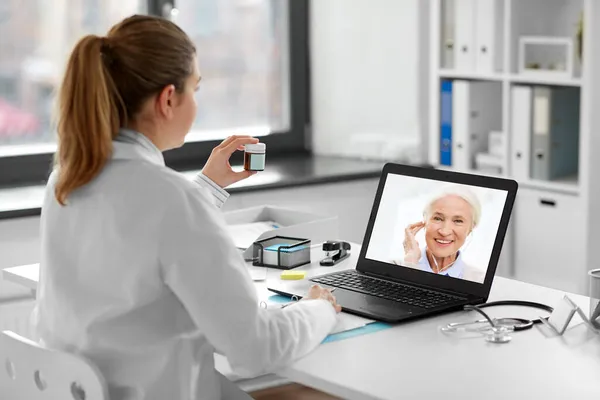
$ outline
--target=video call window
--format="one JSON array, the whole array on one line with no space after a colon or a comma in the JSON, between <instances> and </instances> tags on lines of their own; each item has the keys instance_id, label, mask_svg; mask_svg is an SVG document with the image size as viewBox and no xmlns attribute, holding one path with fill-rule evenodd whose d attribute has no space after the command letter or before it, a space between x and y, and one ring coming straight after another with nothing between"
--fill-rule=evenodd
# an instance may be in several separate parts
<instances>
[{"instance_id":1,"label":"video call window","mask_svg":"<svg viewBox=\"0 0 600 400\"><path fill-rule=\"evenodd\" d=\"M396 265L400 268L412 268L426 272L480 283L484 282L507 196L507 191L390 174L387 178L365 258Z\"/></svg>"}]
</instances>

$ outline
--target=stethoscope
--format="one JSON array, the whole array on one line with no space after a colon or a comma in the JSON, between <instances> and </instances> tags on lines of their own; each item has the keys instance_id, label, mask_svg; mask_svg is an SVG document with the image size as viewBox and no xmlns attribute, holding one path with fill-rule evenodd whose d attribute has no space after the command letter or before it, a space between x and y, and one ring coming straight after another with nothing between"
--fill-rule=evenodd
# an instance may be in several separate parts
<instances>
[{"instance_id":1,"label":"stethoscope","mask_svg":"<svg viewBox=\"0 0 600 400\"><path fill-rule=\"evenodd\" d=\"M543 304L534 302L515 300L505 300L486 303L478 305L465 305L463 310L470 311L475 311L482 315L485 319L481 319L473 322L450 323L445 327L440 328L444 332L476 332L485 333L487 341L494 343L508 343L512 338L509 333L531 329L535 325L543 323L542 317L532 320L521 318L499 318L493 319L481 309L498 306L519 306L540 309L550 313L554 311L553 307ZM485 324L478 328L468 328L466 326L479 324Z\"/></svg>"}]
</instances>

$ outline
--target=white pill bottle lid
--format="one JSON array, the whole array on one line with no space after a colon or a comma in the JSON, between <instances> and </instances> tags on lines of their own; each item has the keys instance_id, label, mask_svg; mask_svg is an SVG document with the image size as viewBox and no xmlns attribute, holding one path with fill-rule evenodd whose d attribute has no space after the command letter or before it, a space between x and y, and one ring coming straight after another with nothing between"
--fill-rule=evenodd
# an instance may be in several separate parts
<instances>
[{"instance_id":1,"label":"white pill bottle lid","mask_svg":"<svg viewBox=\"0 0 600 400\"><path fill-rule=\"evenodd\" d=\"M258 143L256 144L249 144L245 145L245 151L253 153L265 153L266 151L266 145L263 143Z\"/></svg>"}]
</instances>

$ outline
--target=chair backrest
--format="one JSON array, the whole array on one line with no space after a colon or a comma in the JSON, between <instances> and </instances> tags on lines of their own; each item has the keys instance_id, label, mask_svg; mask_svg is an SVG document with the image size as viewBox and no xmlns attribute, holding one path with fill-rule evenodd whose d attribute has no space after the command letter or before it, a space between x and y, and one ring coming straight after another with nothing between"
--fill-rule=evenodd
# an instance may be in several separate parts
<instances>
[{"instance_id":1,"label":"chair backrest","mask_svg":"<svg viewBox=\"0 0 600 400\"><path fill-rule=\"evenodd\" d=\"M75 354L49 349L35 342L20 336L10 331L0 333L0 399L29 400L108 400L107 386L99 370L87 360Z\"/></svg>"}]
</instances>

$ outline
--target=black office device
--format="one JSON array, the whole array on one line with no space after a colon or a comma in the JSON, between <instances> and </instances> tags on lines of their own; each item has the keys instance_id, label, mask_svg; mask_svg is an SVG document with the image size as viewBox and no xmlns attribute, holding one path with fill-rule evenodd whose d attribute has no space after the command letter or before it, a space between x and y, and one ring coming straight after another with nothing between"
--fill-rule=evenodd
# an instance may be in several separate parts
<instances>
[{"instance_id":1,"label":"black office device","mask_svg":"<svg viewBox=\"0 0 600 400\"><path fill-rule=\"evenodd\" d=\"M350 256L349 249L350 251L351 247L349 243L344 241L328 241L322 244L322 248L326 253L326 257L320 261L320 265L325 266L333 266L342 261Z\"/></svg>"},{"instance_id":2,"label":"black office device","mask_svg":"<svg viewBox=\"0 0 600 400\"><path fill-rule=\"evenodd\" d=\"M335 296L344 311L387 322L395 322L460 309L467 304L480 304L487 301L514 203L518 185L514 180L389 163L383 169L356 268L312 277L303 281L274 281L269 284L269 290L287 296L305 296L311 285L317 283L325 287L336 287Z\"/></svg>"}]
</instances>

